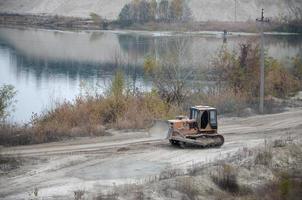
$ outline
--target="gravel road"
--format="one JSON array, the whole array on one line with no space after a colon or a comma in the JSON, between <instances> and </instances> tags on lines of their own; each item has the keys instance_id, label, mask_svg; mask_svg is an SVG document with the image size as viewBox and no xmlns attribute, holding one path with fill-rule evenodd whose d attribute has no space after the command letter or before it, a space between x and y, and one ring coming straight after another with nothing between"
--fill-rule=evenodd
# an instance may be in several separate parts
<instances>
[{"instance_id":1,"label":"gravel road","mask_svg":"<svg viewBox=\"0 0 302 200\"><path fill-rule=\"evenodd\" d=\"M193 147L189 147L185 149L181 149L171 146L165 138L166 131L163 126L156 127L149 132L124 132L112 131L113 135L109 136L90 138L77 138L72 140L54 143L43 144L28 146L6 147L1 149L1 154L7 156L16 157L23 161L22 165L18 168L7 173L0 174L0 199L29 199L36 187L38 190L38 196L44 199L73 199L73 192L77 190L84 190L90 193L102 190L114 185L121 184L147 181L149 178L158 174L163 170L171 168L185 169L197 163L206 163L229 156L244 147L253 147L264 144L264 140L272 140L284 137L300 138L302 134L302 108L297 108L283 113L242 118L224 118L219 120L219 132L225 136L225 144L219 148L205 149Z\"/></svg>"}]
</instances>

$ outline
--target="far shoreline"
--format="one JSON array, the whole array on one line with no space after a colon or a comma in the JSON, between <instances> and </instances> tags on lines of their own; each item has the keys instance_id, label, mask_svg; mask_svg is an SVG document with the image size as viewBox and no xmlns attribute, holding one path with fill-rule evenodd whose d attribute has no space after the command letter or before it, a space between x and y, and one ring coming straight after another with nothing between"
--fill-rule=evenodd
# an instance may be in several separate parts
<instances>
[{"instance_id":1,"label":"far shoreline","mask_svg":"<svg viewBox=\"0 0 302 200\"><path fill-rule=\"evenodd\" d=\"M118 21L108 21L105 29L101 24L96 24L91 18L68 17L64 16L20 14L10 13L0 13L0 28L29 28L46 30L69 31L106 31L134 33L166 33L169 35L177 35L178 33L192 35L214 35L221 34L225 31L227 31L227 36L257 36L259 33L259 29L255 21L237 22L210 21L204 22L171 23L156 23L152 22L143 24L135 24L125 27L120 26ZM273 23L264 30L266 35L301 35L302 33L300 32L281 31L277 29L285 29L282 24Z\"/></svg>"}]
</instances>

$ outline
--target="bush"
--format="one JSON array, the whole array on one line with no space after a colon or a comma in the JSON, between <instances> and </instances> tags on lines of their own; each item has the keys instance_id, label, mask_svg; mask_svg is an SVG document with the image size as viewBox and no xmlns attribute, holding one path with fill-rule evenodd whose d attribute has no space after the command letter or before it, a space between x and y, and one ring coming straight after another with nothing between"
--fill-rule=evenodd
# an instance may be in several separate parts
<instances>
[{"instance_id":1,"label":"bush","mask_svg":"<svg viewBox=\"0 0 302 200\"><path fill-rule=\"evenodd\" d=\"M231 51L225 47L221 48L216 57L215 56L212 62L213 68L213 75L214 81L216 81L219 88L226 87L232 90L235 94L239 93L240 94L245 93L249 97L248 99L252 100L258 96L259 86L259 49L258 45L253 45L248 42L246 43L241 43L239 46L239 52Z\"/></svg>"},{"instance_id":2,"label":"bush","mask_svg":"<svg viewBox=\"0 0 302 200\"><path fill-rule=\"evenodd\" d=\"M0 87L0 121L4 121L10 114L10 110L8 109L15 103L14 98L16 94L16 92L13 86L11 85L4 85Z\"/></svg>"},{"instance_id":3,"label":"bush","mask_svg":"<svg viewBox=\"0 0 302 200\"><path fill-rule=\"evenodd\" d=\"M248 42L239 44L239 50L235 51L231 51L225 47L221 48L217 55L213 60L213 80L217 82L217 88L227 88L231 90L234 95L244 96L247 103L252 104L256 101L258 101L259 93L259 73L260 59L259 46ZM290 73L282 64L275 59L271 58L267 58L265 61L265 96L271 95L277 97L285 98L292 95L298 91L301 87L297 78ZM294 70L299 75L300 65L297 59Z\"/></svg>"},{"instance_id":4,"label":"bush","mask_svg":"<svg viewBox=\"0 0 302 200\"><path fill-rule=\"evenodd\" d=\"M218 170L216 175L212 175L212 179L215 184L222 189L229 192L234 193L238 193L239 191L239 186L237 182L237 177L235 169L230 165L226 164L224 164L220 166L219 165Z\"/></svg>"},{"instance_id":5,"label":"bush","mask_svg":"<svg viewBox=\"0 0 302 200\"><path fill-rule=\"evenodd\" d=\"M200 192L198 188L198 184L195 183L193 177L182 177L182 178L177 180L176 185L176 190L180 191L182 193L188 197L188 199L192 200L196 199Z\"/></svg>"},{"instance_id":6,"label":"bush","mask_svg":"<svg viewBox=\"0 0 302 200\"><path fill-rule=\"evenodd\" d=\"M266 95L272 95L272 96L284 98L290 95L294 94L300 89L299 86L299 82L297 78L296 78L287 71L277 60L271 58L267 60L266 79Z\"/></svg>"},{"instance_id":7,"label":"bush","mask_svg":"<svg viewBox=\"0 0 302 200\"><path fill-rule=\"evenodd\" d=\"M186 1L178 0L166 1L168 0L162 0L158 3L154 0L150 1L142 0L134 0L129 3L125 5L120 12L119 17L119 21L121 26L128 26L134 23L142 23L159 21L160 22L189 22L192 18L192 13Z\"/></svg>"},{"instance_id":8,"label":"bush","mask_svg":"<svg viewBox=\"0 0 302 200\"><path fill-rule=\"evenodd\" d=\"M131 94L126 88L122 72L117 72L106 94L102 96L97 94L92 95L88 93L78 96L74 102L67 102L59 103L53 108L39 115L33 115L30 126L25 126L3 125L0 130L0 144L9 145L18 145L56 141L66 137L79 136L97 136L106 134L105 128L139 129L146 128L156 119L165 119L175 115L175 107L164 102L154 90L150 92Z\"/></svg>"},{"instance_id":9,"label":"bush","mask_svg":"<svg viewBox=\"0 0 302 200\"><path fill-rule=\"evenodd\" d=\"M109 24L107 20L102 18L102 17L97 14L92 12L91 14L90 12L90 16L92 20L96 25L101 27L101 28L106 30L107 29Z\"/></svg>"},{"instance_id":10,"label":"bush","mask_svg":"<svg viewBox=\"0 0 302 200\"><path fill-rule=\"evenodd\" d=\"M293 69L292 73L294 77L295 76L302 84L302 58L298 56L297 56L293 58Z\"/></svg>"},{"instance_id":11,"label":"bush","mask_svg":"<svg viewBox=\"0 0 302 200\"><path fill-rule=\"evenodd\" d=\"M301 199L302 191L302 177L290 175L290 174L284 172L280 172L277 178L277 179L270 182L260 188L254 193L254 199L273 200L296 200Z\"/></svg>"},{"instance_id":12,"label":"bush","mask_svg":"<svg viewBox=\"0 0 302 200\"><path fill-rule=\"evenodd\" d=\"M255 158L255 162L256 166L257 164L266 166L270 166L272 161L272 156L273 158L272 152L268 150L263 150L265 151L258 152L258 153Z\"/></svg>"},{"instance_id":13,"label":"bush","mask_svg":"<svg viewBox=\"0 0 302 200\"><path fill-rule=\"evenodd\" d=\"M225 88L220 89L216 88L217 89L213 88L214 89L210 89L207 93L203 93L194 97L195 101L193 104L198 104L209 105L214 107L218 110L220 114L233 113L238 113L247 106L248 98L246 94L245 93L237 92L236 95L233 90Z\"/></svg>"}]
</instances>

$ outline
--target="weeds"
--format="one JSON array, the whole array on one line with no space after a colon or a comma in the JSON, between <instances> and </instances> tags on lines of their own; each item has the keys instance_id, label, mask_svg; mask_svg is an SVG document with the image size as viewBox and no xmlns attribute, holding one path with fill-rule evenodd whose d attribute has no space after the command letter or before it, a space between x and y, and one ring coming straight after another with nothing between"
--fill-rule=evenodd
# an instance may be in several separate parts
<instances>
[{"instance_id":1,"label":"weeds","mask_svg":"<svg viewBox=\"0 0 302 200\"><path fill-rule=\"evenodd\" d=\"M292 175L288 174L288 172L281 172L283 173L279 173L278 178L266 184L260 188L254 193L255 199L272 200L296 200L301 199L302 193L302 177L300 176L297 177Z\"/></svg>"},{"instance_id":2,"label":"weeds","mask_svg":"<svg viewBox=\"0 0 302 200\"><path fill-rule=\"evenodd\" d=\"M266 150L265 148L265 150L258 152L258 154L256 155L254 163L257 165L271 166L272 160L272 156L273 158L272 152L270 150Z\"/></svg>"},{"instance_id":3,"label":"weeds","mask_svg":"<svg viewBox=\"0 0 302 200\"><path fill-rule=\"evenodd\" d=\"M124 78L121 72L118 71L108 90L104 95L86 93L77 97L74 102L67 101L62 103L58 103L55 107L39 115L33 115L30 124L22 126L5 124L0 126L0 145L22 145L49 142L60 140L67 137L82 136L102 136L106 134L106 128L129 129L142 129L147 127L152 124L153 120L158 119L165 119L174 116L179 112L176 107L167 103L161 99L156 91L147 92L143 93L139 92L135 93L130 93L124 82Z\"/></svg>"},{"instance_id":4,"label":"weeds","mask_svg":"<svg viewBox=\"0 0 302 200\"><path fill-rule=\"evenodd\" d=\"M161 171L161 173L159 175L159 180L164 180L176 177L177 176L185 174L180 170L178 169L168 169Z\"/></svg>"},{"instance_id":5,"label":"weeds","mask_svg":"<svg viewBox=\"0 0 302 200\"><path fill-rule=\"evenodd\" d=\"M22 165L22 161L20 159L13 157L4 156L0 154L0 175L1 173L5 173L7 172L18 168Z\"/></svg>"},{"instance_id":6,"label":"weeds","mask_svg":"<svg viewBox=\"0 0 302 200\"><path fill-rule=\"evenodd\" d=\"M176 190L182 192L184 194L188 197L188 199L192 200L197 199L198 196L200 192L198 188L198 184L195 182L193 177L184 177L180 179L176 182Z\"/></svg>"},{"instance_id":7,"label":"weeds","mask_svg":"<svg viewBox=\"0 0 302 200\"><path fill-rule=\"evenodd\" d=\"M84 199L85 190L78 190L74 191L74 200L80 200Z\"/></svg>"},{"instance_id":8,"label":"weeds","mask_svg":"<svg viewBox=\"0 0 302 200\"><path fill-rule=\"evenodd\" d=\"M231 165L227 164L222 164L224 165L218 166L218 170L216 175L212 175L212 179L214 183L222 189L229 192L234 193L238 193L239 191L239 186L237 182L237 177L235 169Z\"/></svg>"}]
</instances>

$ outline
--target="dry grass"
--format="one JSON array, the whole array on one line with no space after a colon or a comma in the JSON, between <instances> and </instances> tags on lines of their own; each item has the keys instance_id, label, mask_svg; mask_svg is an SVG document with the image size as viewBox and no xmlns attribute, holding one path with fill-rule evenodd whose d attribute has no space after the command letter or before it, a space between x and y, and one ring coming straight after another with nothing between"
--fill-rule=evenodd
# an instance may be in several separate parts
<instances>
[{"instance_id":1,"label":"dry grass","mask_svg":"<svg viewBox=\"0 0 302 200\"><path fill-rule=\"evenodd\" d=\"M208 93L201 96L201 98L202 104L206 105L210 105L216 107L220 114L229 113L240 113L243 109L247 107L247 96L243 93L239 92L235 93L233 90L229 89L213 89L208 92Z\"/></svg>"},{"instance_id":2,"label":"dry grass","mask_svg":"<svg viewBox=\"0 0 302 200\"><path fill-rule=\"evenodd\" d=\"M86 190L77 190L75 191L74 192L74 200L80 200L84 199L85 191Z\"/></svg>"},{"instance_id":3,"label":"dry grass","mask_svg":"<svg viewBox=\"0 0 302 200\"><path fill-rule=\"evenodd\" d=\"M217 173L214 175L212 175L212 179L214 183L222 189L229 192L234 193L238 193L239 191L239 185L237 181L237 178L236 169L232 166L228 164L224 164L220 166L218 166L218 168Z\"/></svg>"},{"instance_id":4,"label":"dry grass","mask_svg":"<svg viewBox=\"0 0 302 200\"><path fill-rule=\"evenodd\" d=\"M5 173L18 168L22 165L22 160L18 158L14 157L10 157L4 156L0 154L0 175L1 177L1 173Z\"/></svg>"},{"instance_id":5,"label":"dry grass","mask_svg":"<svg viewBox=\"0 0 302 200\"><path fill-rule=\"evenodd\" d=\"M276 180L270 182L266 184L257 190L254 194L254 199L260 200L297 200L301 199L302 193L302 178L301 173L297 175L292 174L288 174L288 172L283 172L278 175Z\"/></svg>"},{"instance_id":6,"label":"dry grass","mask_svg":"<svg viewBox=\"0 0 302 200\"><path fill-rule=\"evenodd\" d=\"M184 194L187 198L183 198L183 199L187 199L192 200L198 199L198 195L200 194L200 189L198 188L198 184L195 182L193 177L189 176L190 177L184 177L180 179L176 182L176 190L179 191Z\"/></svg>"},{"instance_id":7,"label":"dry grass","mask_svg":"<svg viewBox=\"0 0 302 200\"><path fill-rule=\"evenodd\" d=\"M39 116L37 115L33 117L30 125L25 126L11 125L6 124L0 126L0 145L23 145L57 141L65 138L79 136L102 136L107 134L106 128L126 129L144 129L151 125L154 119L165 119L174 117L178 113L176 107L167 104L154 92L142 93L134 95L123 95L116 98L112 96L78 96L74 102L64 102L45 112Z\"/></svg>"}]
</instances>

